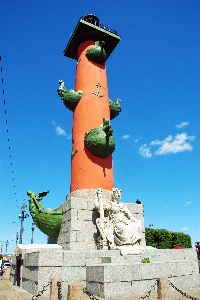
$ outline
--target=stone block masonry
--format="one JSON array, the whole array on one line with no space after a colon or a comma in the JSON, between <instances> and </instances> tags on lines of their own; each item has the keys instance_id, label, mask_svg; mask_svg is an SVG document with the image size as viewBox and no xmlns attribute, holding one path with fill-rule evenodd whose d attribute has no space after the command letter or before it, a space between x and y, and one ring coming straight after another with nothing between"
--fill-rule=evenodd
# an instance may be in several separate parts
<instances>
[{"instance_id":1,"label":"stone block masonry","mask_svg":"<svg viewBox=\"0 0 200 300\"><path fill-rule=\"evenodd\" d=\"M198 287L199 278L197 257L195 249L168 250L154 249L147 249L145 253L138 255L129 255L121 256L120 250L106 250L74 251L64 250L59 246L49 249L50 245L46 245L47 249L37 247L33 244L33 250L27 249L23 246L18 245L18 257L21 257L20 286L33 295L38 293L52 278L57 277L62 278L62 294L67 296L68 290L68 284L75 282L80 282L91 293L104 298L123 297L134 295L141 295L147 293L155 284L155 294L157 288L156 283L157 278L163 277L167 278L176 286L181 289L194 287ZM15 279L17 264L16 257L13 257L13 265L11 277L11 281L15 284ZM140 263L144 257L149 257L151 263ZM50 286L48 286L44 296L50 296Z\"/></svg>"},{"instance_id":2,"label":"stone block masonry","mask_svg":"<svg viewBox=\"0 0 200 300\"><path fill-rule=\"evenodd\" d=\"M96 189L86 189L73 192L67 196L67 201L62 205L63 215L63 219L60 232L57 243L62 246L64 250L80 251L91 250L97 250L97 241L98 233L96 223L96 219L99 218L99 212L95 209L94 200L96 192ZM128 203L127 206L133 215L136 219L141 220L141 224L144 225L143 208L142 204L134 204ZM103 198L105 201L111 199L111 191L103 190ZM145 234L144 232L141 244L145 248Z\"/></svg>"}]
</instances>

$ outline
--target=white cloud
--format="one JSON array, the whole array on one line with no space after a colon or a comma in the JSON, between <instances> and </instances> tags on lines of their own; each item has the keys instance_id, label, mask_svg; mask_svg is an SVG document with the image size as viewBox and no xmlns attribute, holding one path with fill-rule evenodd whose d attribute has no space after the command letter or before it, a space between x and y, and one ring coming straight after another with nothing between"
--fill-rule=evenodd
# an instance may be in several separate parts
<instances>
[{"instance_id":1,"label":"white cloud","mask_svg":"<svg viewBox=\"0 0 200 300\"><path fill-rule=\"evenodd\" d=\"M194 141L195 137L196 136L190 136L186 134L188 133L181 133L183 134L178 134L175 136L170 135L163 140L159 140L157 139L153 141L148 144L144 144L139 147L139 151L142 156L151 158L153 154L156 155L164 155L172 153L177 153L185 151L189 151L193 150L193 146L191 145L190 141ZM155 152L151 151L154 146L157 146L158 148Z\"/></svg>"},{"instance_id":2,"label":"white cloud","mask_svg":"<svg viewBox=\"0 0 200 300\"><path fill-rule=\"evenodd\" d=\"M130 135L126 134L128 135L123 135L122 139L129 139L130 137Z\"/></svg>"},{"instance_id":3,"label":"white cloud","mask_svg":"<svg viewBox=\"0 0 200 300\"><path fill-rule=\"evenodd\" d=\"M59 126L58 127L55 121L52 121L53 126L55 127L55 131L57 135L63 136L67 136L67 139L71 139L71 135L67 135L66 131L62 128Z\"/></svg>"},{"instance_id":4,"label":"white cloud","mask_svg":"<svg viewBox=\"0 0 200 300\"><path fill-rule=\"evenodd\" d=\"M60 127L61 126L56 126L56 133L59 135L66 136L66 134L65 130Z\"/></svg>"},{"instance_id":5,"label":"white cloud","mask_svg":"<svg viewBox=\"0 0 200 300\"><path fill-rule=\"evenodd\" d=\"M140 137L134 140L135 143L137 143L142 139L141 135Z\"/></svg>"},{"instance_id":6,"label":"white cloud","mask_svg":"<svg viewBox=\"0 0 200 300\"><path fill-rule=\"evenodd\" d=\"M189 136L185 133L181 133L183 134L178 134L174 137L171 135L170 135L165 139L162 141L154 141L149 145L160 145L159 149L154 153L157 155L161 155L171 153L176 153L186 151L190 151L193 149L192 145L188 142L186 141L193 141L195 138L195 136Z\"/></svg>"},{"instance_id":7,"label":"white cloud","mask_svg":"<svg viewBox=\"0 0 200 300\"><path fill-rule=\"evenodd\" d=\"M181 128L185 127L190 123L188 122L183 122L181 123L176 125L176 128L180 129Z\"/></svg>"},{"instance_id":8,"label":"white cloud","mask_svg":"<svg viewBox=\"0 0 200 300\"><path fill-rule=\"evenodd\" d=\"M193 203L189 201L185 203L184 206L187 206Z\"/></svg>"},{"instance_id":9,"label":"white cloud","mask_svg":"<svg viewBox=\"0 0 200 300\"><path fill-rule=\"evenodd\" d=\"M151 152L150 147L147 146L147 144L144 144L139 147L139 151L142 156L146 157L150 158L148 157L152 157L152 156Z\"/></svg>"},{"instance_id":10,"label":"white cloud","mask_svg":"<svg viewBox=\"0 0 200 300\"><path fill-rule=\"evenodd\" d=\"M184 227L182 228L181 229L181 230L186 231L190 228Z\"/></svg>"}]
</instances>

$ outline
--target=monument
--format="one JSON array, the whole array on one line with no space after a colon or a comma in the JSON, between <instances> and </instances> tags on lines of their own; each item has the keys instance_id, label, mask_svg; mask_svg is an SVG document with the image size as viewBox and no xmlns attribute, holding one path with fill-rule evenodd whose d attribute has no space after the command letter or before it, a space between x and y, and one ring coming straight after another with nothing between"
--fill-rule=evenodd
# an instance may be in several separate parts
<instances>
[{"instance_id":1,"label":"monument","mask_svg":"<svg viewBox=\"0 0 200 300\"><path fill-rule=\"evenodd\" d=\"M151 249L146 247L143 210L143 204L120 203L122 191L114 186L112 154L116 146L111 121L121 113L120 98L113 101L109 99L105 63L121 39L116 31L100 24L99 19L93 15L88 15L80 19L64 51L64 56L77 60L75 90L68 90L66 80L60 79L57 92L65 107L73 112L71 164L71 177L70 194L66 196L66 201L56 209L44 209L40 202L50 191L42 192L37 195L30 190L28 191L30 212L36 225L57 244L22 246L16 247L16 257L13 262L12 281L33 294L37 294L47 283L53 277L62 278L62 288L63 294L67 294L69 282L81 282L92 294L107 298L146 294L152 286L156 287L157 277L166 277L181 288L198 286L198 267L195 249L184 249L180 251ZM49 295L49 286L44 294Z\"/></svg>"}]
</instances>

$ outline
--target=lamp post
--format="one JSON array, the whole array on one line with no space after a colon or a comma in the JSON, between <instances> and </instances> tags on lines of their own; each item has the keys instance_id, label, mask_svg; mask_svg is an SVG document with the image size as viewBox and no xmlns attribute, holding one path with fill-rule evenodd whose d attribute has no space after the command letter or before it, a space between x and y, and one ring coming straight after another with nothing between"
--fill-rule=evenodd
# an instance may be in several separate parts
<instances>
[{"instance_id":1,"label":"lamp post","mask_svg":"<svg viewBox=\"0 0 200 300\"><path fill-rule=\"evenodd\" d=\"M9 244L9 243L8 239L5 243L6 247L6 254L7 252L7 248Z\"/></svg>"},{"instance_id":2,"label":"lamp post","mask_svg":"<svg viewBox=\"0 0 200 300\"><path fill-rule=\"evenodd\" d=\"M33 236L35 225L35 223L32 223L32 228L31 226L32 232L31 244L33 244Z\"/></svg>"},{"instance_id":3,"label":"lamp post","mask_svg":"<svg viewBox=\"0 0 200 300\"><path fill-rule=\"evenodd\" d=\"M25 217L26 218L30 216L27 214L25 214L27 206L25 202L25 198L24 197L24 202L21 208L21 213L19 214L19 218L21 218L21 221L20 234L19 244L22 244L22 237L24 229L23 225Z\"/></svg>"},{"instance_id":4,"label":"lamp post","mask_svg":"<svg viewBox=\"0 0 200 300\"><path fill-rule=\"evenodd\" d=\"M2 241L1 248L1 254L3 250L3 243Z\"/></svg>"}]
</instances>

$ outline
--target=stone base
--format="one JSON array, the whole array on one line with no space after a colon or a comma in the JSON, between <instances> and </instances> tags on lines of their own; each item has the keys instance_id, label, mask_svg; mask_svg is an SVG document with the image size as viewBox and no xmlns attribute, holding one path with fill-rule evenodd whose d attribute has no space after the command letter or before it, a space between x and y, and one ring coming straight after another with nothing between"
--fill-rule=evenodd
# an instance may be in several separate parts
<instances>
[{"instance_id":1,"label":"stone base","mask_svg":"<svg viewBox=\"0 0 200 300\"><path fill-rule=\"evenodd\" d=\"M181 289L193 287L197 287L199 279L199 271L196 252L196 249L165 250L149 249L147 247L144 253L135 255L121 255L120 250L97 250L98 246L98 242L97 238L99 234L96 225L96 220L100 215L94 207L94 200L96 189L93 190L83 190L74 192L67 196L67 201L62 205L63 211L63 218L62 225L58 239L58 245L54 244L40 245L18 245L15 252L16 254L12 259L11 280L13 284L16 284L33 295L37 295L48 283L53 278L62 278L62 294L67 296L68 290L68 284L75 282L81 283L88 291L96 296L100 296L104 298L119 297L124 297L132 295L144 295L155 285L156 292L156 278L164 277L169 279L174 285ZM127 206L135 218L141 220L141 224L144 225L143 208L142 204L129 204ZM108 200L111 196L111 192L103 190L103 199ZM49 284L43 295L50 296L50 286ZM145 249L145 236L144 234L140 245ZM150 263L144 263L140 262L145 258L149 258Z\"/></svg>"},{"instance_id":2,"label":"stone base","mask_svg":"<svg viewBox=\"0 0 200 300\"><path fill-rule=\"evenodd\" d=\"M73 192L67 196L67 201L62 204L63 218L60 232L57 243L65 250L83 251L88 250L98 250L98 243L97 239L99 235L96 224L96 219L99 218L99 214L95 207L94 201L96 192L96 189L86 189ZM128 208L136 219L141 220L141 224L144 226L143 208L142 204L138 204L124 203ZM111 197L111 191L103 190L103 200L109 200ZM144 234L141 242L141 246L145 248L145 234ZM105 244L103 249L109 249L107 248Z\"/></svg>"},{"instance_id":3,"label":"stone base","mask_svg":"<svg viewBox=\"0 0 200 300\"><path fill-rule=\"evenodd\" d=\"M151 288L155 284L155 293L157 289L156 282L156 278L162 277L166 277L176 286L181 289L194 287L198 287L199 275L197 258L195 249L166 250L152 249L147 249L145 253L140 255L133 255L121 256L119 250L74 251L62 250L60 246L49 248L38 248L32 245L33 249L28 248L27 251L25 246L21 249L18 248L18 257L20 256L23 263L20 272L21 282L20 287L34 295L43 289L52 278L57 277L62 277L62 294L67 295L69 283L77 282L82 283L90 293L104 298L121 297L136 295L145 295ZM15 285L17 264L15 255L12 260L11 281ZM43 296L50 296L50 287L49 285ZM151 263L141 263L142 259L148 257Z\"/></svg>"}]
</instances>

